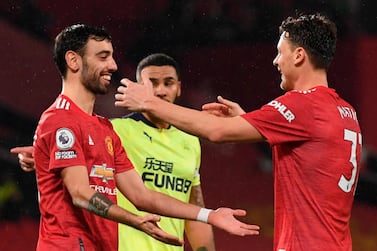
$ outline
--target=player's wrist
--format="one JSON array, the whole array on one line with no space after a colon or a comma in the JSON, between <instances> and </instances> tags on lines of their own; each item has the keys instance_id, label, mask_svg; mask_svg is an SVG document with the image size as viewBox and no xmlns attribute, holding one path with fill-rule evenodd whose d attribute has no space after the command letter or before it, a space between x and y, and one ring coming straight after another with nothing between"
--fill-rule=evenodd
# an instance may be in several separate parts
<instances>
[{"instance_id":1,"label":"player's wrist","mask_svg":"<svg viewBox=\"0 0 377 251\"><path fill-rule=\"evenodd\" d=\"M154 109L160 105L161 99L155 96L151 96L151 97L145 100L142 106L142 111L149 112L154 112Z\"/></svg>"},{"instance_id":2,"label":"player's wrist","mask_svg":"<svg viewBox=\"0 0 377 251\"><path fill-rule=\"evenodd\" d=\"M197 217L197 221L204 222L204 223L208 223L208 219L210 214L213 210L212 209L202 208L201 208L198 213Z\"/></svg>"}]
</instances>

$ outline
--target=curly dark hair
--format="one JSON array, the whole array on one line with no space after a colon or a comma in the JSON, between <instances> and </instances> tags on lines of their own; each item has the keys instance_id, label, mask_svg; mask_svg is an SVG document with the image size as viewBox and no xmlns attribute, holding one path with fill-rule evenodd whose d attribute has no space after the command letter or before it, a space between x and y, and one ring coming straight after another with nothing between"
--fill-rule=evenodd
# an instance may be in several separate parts
<instances>
[{"instance_id":1,"label":"curly dark hair","mask_svg":"<svg viewBox=\"0 0 377 251\"><path fill-rule=\"evenodd\" d=\"M91 26L83 24L75 24L67 27L56 36L53 54L53 58L58 69L62 77L65 78L67 71L67 65L65 60L65 56L66 52L71 50L77 52L81 56L83 56L85 52L85 48L88 41L88 39L94 39L98 41L108 40L111 41L111 37L103 27L99 27Z\"/></svg>"},{"instance_id":2,"label":"curly dark hair","mask_svg":"<svg viewBox=\"0 0 377 251\"><path fill-rule=\"evenodd\" d=\"M334 57L336 47L337 35L337 29L335 24L327 17L319 13L306 15L299 15L297 18L289 17L283 21L279 28L280 35L284 32L288 33L285 36L294 46L303 47L307 52L312 63L316 68L327 69L331 63Z\"/></svg>"}]
</instances>

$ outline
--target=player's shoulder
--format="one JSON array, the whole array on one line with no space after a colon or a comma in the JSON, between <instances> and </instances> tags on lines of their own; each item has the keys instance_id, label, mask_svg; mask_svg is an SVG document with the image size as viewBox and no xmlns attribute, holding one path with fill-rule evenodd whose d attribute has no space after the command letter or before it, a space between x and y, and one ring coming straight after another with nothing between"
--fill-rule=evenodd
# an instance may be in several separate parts
<instances>
[{"instance_id":1,"label":"player's shoulder","mask_svg":"<svg viewBox=\"0 0 377 251\"><path fill-rule=\"evenodd\" d=\"M131 113L126 115L125 115L121 117L115 118L111 118L110 121L114 126L121 125L126 125L131 124L135 122L142 121L143 119L143 118L140 113Z\"/></svg>"},{"instance_id":2,"label":"player's shoulder","mask_svg":"<svg viewBox=\"0 0 377 251\"><path fill-rule=\"evenodd\" d=\"M294 90L286 92L285 94L281 96L276 99L277 100L284 103L293 103L297 104L298 103L302 105L308 104L309 105L317 102L323 100L325 100L331 97L331 99L333 98L337 98L339 97L335 90L327 87L322 86L318 86L307 90Z\"/></svg>"}]
</instances>

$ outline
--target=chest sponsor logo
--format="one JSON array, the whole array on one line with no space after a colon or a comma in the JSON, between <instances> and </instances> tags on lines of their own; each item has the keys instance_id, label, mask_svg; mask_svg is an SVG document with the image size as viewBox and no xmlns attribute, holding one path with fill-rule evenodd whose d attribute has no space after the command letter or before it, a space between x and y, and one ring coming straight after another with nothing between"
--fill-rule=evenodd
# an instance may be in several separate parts
<instances>
[{"instance_id":1,"label":"chest sponsor logo","mask_svg":"<svg viewBox=\"0 0 377 251\"><path fill-rule=\"evenodd\" d=\"M173 169L173 163L171 162L163 161L156 159L152 157L148 157L145 162L144 169L147 169L157 171L161 171L167 173L172 173Z\"/></svg>"},{"instance_id":2,"label":"chest sponsor logo","mask_svg":"<svg viewBox=\"0 0 377 251\"><path fill-rule=\"evenodd\" d=\"M173 171L173 163L165 161L158 160L152 157L146 159L144 169L147 169L141 174L143 182L151 183L158 188L162 188L179 192L186 193L188 192L191 186L192 182L191 180L171 175Z\"/></svg>"},{"instance_id":3,"label":"chest sponsor logo","mask_svg":"<svg viewBox=\"0 0 377 251\"><path fill-rule=\"evenodd\" d=\"M192 183L190 180L178 177L174 177L174 176L157 173L151 172L143 172L142 174L142 178L143 182L152 182L155 187L167 189L179 192L186 193L188 192L190 188Z\"/></svg>"},{"instance_id":4,"label":"chest sponsor logo","mask_svg":"<svg viewBox=\"0 0 377 251\"><path fill-rule=\"evenodd\" d=\"M117 188L112 188L104 186L98 185L91 185L89 186L97 192L102 193L100 194L116 195L117 190L115 189Z\"/></svg>"},{"instance_id":5,"label":"chest sponsor logo","mask_svg":"<svg viewBox=\"0 0 377 251\"><path fill-rule=\"evenodd\" d=\"M274 100L270 102L269 101L268 105L273 107L290 123L295 119L295 115L283 104L275 100Z\"/></svg>"},{"instance_id":6,"label":"chest sponsor logo","mask_svg":"<svg viewBox=\"0 0 377 251\"><path fill-rule=\"evenodd\" d=\"M102 165L93 165L90 173L90 177L94 177L101 178L103 182L107 183L109 180L113 180L114 178L114 168L108 168L105 163Z\"/></svg>"}]
</instances>

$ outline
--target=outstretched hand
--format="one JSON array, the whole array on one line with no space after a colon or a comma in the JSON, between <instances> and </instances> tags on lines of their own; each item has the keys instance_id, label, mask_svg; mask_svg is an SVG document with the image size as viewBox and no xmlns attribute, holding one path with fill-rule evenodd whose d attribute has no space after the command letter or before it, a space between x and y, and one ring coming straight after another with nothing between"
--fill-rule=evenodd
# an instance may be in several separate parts
<instances>
[{"instance_id":1,"label":"outstretched hand","mask_svg":"<svg viewBox=\"0 0 377 251\"><path fill-rule=\"evenodd\" d=\"M142 217L142 221L139 226L134 226L138 229L142 231L156 239L165 243L176 246L181 246L185 243L181 240L177 237L169 234L165 232L158 226L157 222L160 221L160 216L155 215L151 214L147 214L143 216Z\"/></svg>"},{"instance_id":2,"label":"outstretched hand","mask_svg":"<svg viewBox=\"0 0 377 251\"><path fill-rule=\"evenodd\" d=\"M246 210L236 209L224 208L220 208L215 211L212 211L209 216L208 221L210 224L224 230L231 234L240 236L253 235L259 235L259 231L260 227L256 225L252 225L244 223L236 219L235 216L246 216Z\"/></svg>"},{"instance_id":3,"label":"outstretched hand","mask_svg":"<svg viewBox=\"0 0 377 251\"><path fill-rule=\"evenodd\" d=\"M142 79L141 83L137 83L125 78L120 81L121 85L117 89L118 94L115 94L115 106L122 107L126 108L131 111L145 111L145 104L150 98L154 98L153 91L153 84L150 79L144 76L143 71L141 77Z\"/></svg>"},{"instance_id":4,"label":"outstretched hand","mask_svg":"<svg viewBox=\"0 0 377 251\"><path fill-rule=\"evenodd\" d=\"M24 171L29 172L34 171L35 169L33 154L33 146L25 146L21 147L16 147L11 149L10 152L16 154L17 154L19 161L20 166Z\"/></svg>"},{"instance_id":5,"label":"outstretched hand","mask_svg":"<svg viewBox=\"0 0 377 251\"><path fill-rule=\"evenodd\" d=\"M218 104L217 102L209 103L203 105L202 108L203 111L216 116L221 117L234 117L245 113L245 112L239 105L239 104L223 98L222 96L218 96L217 98L218 100Z\"/></svg>"}]
</instances>

